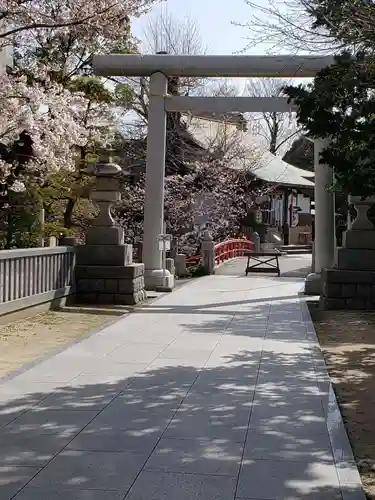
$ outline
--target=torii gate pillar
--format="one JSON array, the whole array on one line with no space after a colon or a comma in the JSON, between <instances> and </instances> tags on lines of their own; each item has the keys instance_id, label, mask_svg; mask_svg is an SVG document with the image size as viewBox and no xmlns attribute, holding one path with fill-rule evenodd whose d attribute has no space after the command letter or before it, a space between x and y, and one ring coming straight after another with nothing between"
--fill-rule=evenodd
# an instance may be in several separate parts
<instances>
[{"instance_id":1,"label":"torii gate pillar","mask_svg":"<svg viewBox=\"0 0 375 500\"><path fill-rule=\"evenodd\" d=\"M315 202L315 232L313 273L308 275L305 281L305 294L310 295L320 295L321 291L321 271L325 268L332 268L334 264L336 247L335 220L335 196L332 190L328 189L333 185L334 176L332 168L325 164L320 163L320 156L322 151L328 147L329 140L314 139L314 160L315 182L314 194Z\"/></svg>"},{"instance_id":2,"label":"torii gate pillar","mask_svg":"<svg viewBox=\"0 0 375 500\"><path fill-rule=\"evenodd\" d=\"M171 291L174 286L174 277L167 269L163 269L162 254L159 248L158 236L163 233L164 223L164 189L166 145L166 121L165 98L167 91L167 78L163 73L157 72L152 74L150 78L148 120L147 151L144 220L143 253L143 262L145 266L145 285L147 290L160 290Z\"/></svg>"}]
</instances>

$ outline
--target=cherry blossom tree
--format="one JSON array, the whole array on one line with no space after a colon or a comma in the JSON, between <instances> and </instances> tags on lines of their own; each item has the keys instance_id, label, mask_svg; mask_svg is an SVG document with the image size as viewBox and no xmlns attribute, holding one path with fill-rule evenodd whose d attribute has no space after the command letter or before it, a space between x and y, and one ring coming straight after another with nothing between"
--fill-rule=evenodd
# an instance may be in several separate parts
<instances>
[{"instance_id":1,"label":"cherry blossom tree","mask_svg":"<svg viewBox=\"0 0 375 500\"><path fill-rule=\"evenodd\" d=\"M87 141L87 129L79 122L79 110L85 106L85 98L78 93L72 94L58 84L50 82L42 86L35 82L31 85L25 76L9 75L0 75L0 104L2 112L0 119L0 192L1 224L3 233L3 246L8 249L14 244L13 239L16 229L15 220L19 220L21 207L25 206L26 201L34 203L34 215L41 210L37 195L30 198L29 194L32 190L36 194L38 189L53 172L74 170L77 147L83 147Z\"/></svg>"},{"instance_id":2,"label":"cherry blossom tree","mask_svg":"<svg viewBox=\"0 0 375 500\"><path fill-rule=\"evenodd\" d=\"M27 175L31 173L40 178L52 171L57 171L62 168L73 169L75 151L74 147L84 145L87 140L87 130L79 122L78 118L79 108L85 105L85 100L83 96L78 94L72 94L59 85L52 83L47 87L35 83L29 86L26 77L5 74L0 77L0 100L2 113L0 119L1 154L0 167L0 180L2 187L2 191L9 189L22 189L22 183Z\"/></svg>"},{"instance_id":3,"label":"cherry blossom tree","mask_svg":"<svg viewBox=\"0 0 375 500\"><path fill-rule=\"evenodd\" d=\"M196 164L193 173L186 175L172 175L167 177L165 183L165 219L167 232L178 238L180 247L186 254L194 254L197 250L200 234L200 226L204 223L208 223L215 241L220 241L240 231L241 221L247 214L249 194L252 187L252 180L246 171L230 169L217 162ZM144 177L137 185L125 184L121 203L117 208L117 213L120 223L124 228L127 241L132 244L138 239L142 239L143 229L144 189Z\"/></svg>"},{"instance_id":4,"label":"cherry blossom tree","mask_svg":"<svg viewBox=\"0 0 375 500\"><path fill-rule=\"evenodd\" d=\"M129 96L124 85L109 89L103 80L91 76L91 60L94 53L127 52L135 50L136 46L132 39L130 31L130 16L137 16L147 11L153 0L76 0L55 0L51 2L35 0L0 0L0 48L10 44L13 48L14 66L12 74L3 76L3 85L10 92L5 92L2 100L12 97L7 104L8 108L17 107L17 99L24 103L14 116L14 122L7 119L5 113L0 119L0 130L3 130L0 168L2 199L3 205L9 203L8 189L23 189L28 177L33 182L37 179L47 192L52 191L57 197L56 183L53 177L59 168L65 169L65 174L57 177L67 180L62 191L66 204L63 220L66 227L71 227L73 209L81 194L89 191L79 169L88 161L93 161L93 154L107 147L113 138L119 106L125 106ZM37 128L29 131L30 121L37 124ZM15 148L19 150L22 142L22 151L15 155Z\"/></svg>"},{"instance_id":5,"label":"cherry blossom tree","mask_svg":"<svg viewBox=\"0 0 375 500\"><path fill-rule=\"evenodd\" d=\"M34 30L54 31L58 30L68 37L77 33L91 33L91 37L107 35L113 36L116 31L120 39L122 29L128 30L130 16L139 15L147 11L154 0L74 0L58 0L54 1L38 0L0 0L0 21L2 25L2 31L0 38L9 44L9 38L21 33L30 32Z\"/></svg>"}]
</instances>

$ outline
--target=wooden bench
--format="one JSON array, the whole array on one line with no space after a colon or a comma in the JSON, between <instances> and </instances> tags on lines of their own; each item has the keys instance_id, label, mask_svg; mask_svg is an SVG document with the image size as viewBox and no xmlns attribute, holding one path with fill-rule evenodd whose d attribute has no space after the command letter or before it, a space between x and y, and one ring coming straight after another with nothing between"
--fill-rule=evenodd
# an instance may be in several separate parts
<instances>
[{"instance_id":1,"label":"wooden bench","mask_svg":"<svg viewBox=\"0 0 375 500\"><path fill-rule=\"evenodd\" d=\"M250 273L274 273L280 276L279 258L281 254L280 252L257 252L249 251L244 254L248 258L247 265L245 270L246 276ZM251 260L255 261L255 263L251 264Z\"/></svg>"}]
</instances>

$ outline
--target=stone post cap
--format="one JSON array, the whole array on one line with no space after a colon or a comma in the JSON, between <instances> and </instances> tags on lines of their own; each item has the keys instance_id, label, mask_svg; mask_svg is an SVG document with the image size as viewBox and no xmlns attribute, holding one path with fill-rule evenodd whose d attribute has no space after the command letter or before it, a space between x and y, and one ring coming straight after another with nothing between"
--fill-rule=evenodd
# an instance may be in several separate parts
<instances>
[{"instance_id":1,"label":"stone post cap","mask_svg":"<svg viewBox=\"0 0 375 500\"><path fill-rule=\"evenodd\" d=\"M206 229L205 231L204 229L203 236L203 240L206 241L213 241L212 235L211 235L210 231Z\"/></svg>"},{"instance_id":2,"label":"stone post cap","mask_svg":"<svg viewBox=\"0 0 375 500\"><path fill-rule=\"evenodd\" d=\"M120 166L114 163L99 163L94 165L90 165L84 169L81 170L88 175L93 175L97 177L110 177L117 176L122 170Z\"/></svg>"}]
</instances>

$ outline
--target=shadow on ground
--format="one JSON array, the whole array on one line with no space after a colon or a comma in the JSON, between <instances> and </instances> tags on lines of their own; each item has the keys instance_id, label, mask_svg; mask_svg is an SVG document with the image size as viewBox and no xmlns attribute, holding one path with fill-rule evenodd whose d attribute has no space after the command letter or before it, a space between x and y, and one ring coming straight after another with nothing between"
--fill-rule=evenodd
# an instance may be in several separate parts
<instances>
[{"instance_id":1,"label":"shadow on ground","mask_svg":"<svg viewBox=\"0 0 375 500\"><path fill-rule=\"evenodd\" d=\"M342 498L338 484L326 427L324 408L326 397L323 386L317 385L313 362L315 354L314 345L306 340L298 352L286 349L284 341L291 341L295 332L290 323L291 310L286 301L277 313L281 315L279 324L266 338L276 341L269 349L263 342L265 331L261 320L268 305L260 304L253 308L251 328L244 312L231 309L236 302L225 304L233 320L208 321L200 317L194 325L186 326L185 334L191 334L191 345L181 360L164 358L145 366L134 363L111 363L102 373L98 362L91 369L81 367L69 382L56 382L52 373L43 375L42 364L40 382L30 380L27 373L8 382L0 391L0 500L55 500L59 499L84 500L227 500L253 498L274 498L300 500L338 500ZM222 338L212 353L204 348L201 339L209 340L205 334L221 334ZM30 387L27 396L19 396L21 390ZM131 348L131 342L123 342L124 348ZM352 492L349 484L345 491Z\"/></svg>"},{"instance_id":2,"label":"shadow on ground","mask_svg":"<svg viewBox=\"0 0 375 500\"><path fill-rule=\"evenodd\" d=\"M284 278L292 278L290 277L297 278L305 278L310 272L311 274L311 266L305 266L303 267L291 270L284 272L281 273L281 277Z\"/></svg>"}]
</instances>

